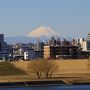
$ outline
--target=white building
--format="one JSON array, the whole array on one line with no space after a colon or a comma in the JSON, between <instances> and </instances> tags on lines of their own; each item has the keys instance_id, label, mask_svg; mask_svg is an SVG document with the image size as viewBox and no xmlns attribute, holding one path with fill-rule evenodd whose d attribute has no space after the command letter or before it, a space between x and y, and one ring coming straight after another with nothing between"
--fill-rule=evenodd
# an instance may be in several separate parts
<instances>
[{"instance_id":1,"label":"white building","mask_svg":"<svg viewBox=\"0 0 90 90\"><path fill-rule=\"evenodd\" d=\"M30 50L25 52L24 53L24 60L31 60L35 59L35 53L33 49Z\"/></svg>"},{"instance_id":2,"label":"white building","mask_svg":"<svg viewBox=\"0 0 90 90\"><path fill-rule=\"evenodd\" d=\"M79 40L78 38L78 43L80 43L82 50L83 51L90 51L90 41L88 40L83 39L85 38L80 38Z\"/></svg>"}]
</instances>

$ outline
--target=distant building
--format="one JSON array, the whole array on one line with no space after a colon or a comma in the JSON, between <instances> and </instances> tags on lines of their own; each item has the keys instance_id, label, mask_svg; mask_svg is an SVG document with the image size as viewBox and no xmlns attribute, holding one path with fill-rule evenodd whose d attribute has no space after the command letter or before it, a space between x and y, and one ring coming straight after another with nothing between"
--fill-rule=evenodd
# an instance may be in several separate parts
<instances>
[{"instance_id":1,"label":"distant building","mask_svg":"<svg viewBox=\"0 0 90 90\"><path fill-rule=\"evenodd\" d=\"M85 40L85 41L82 42L82 51L90 51L90 41Z\"/></svg>"},{"instance_id":2,"label":"distant building","mask_svg":"<svg viewBox=\"0 0 90 90\"><path fill-rule=\"evenodd\" d=\"M63 40L61 45L64 46L70 46L70 41L68 41L65 39Z\"/></svg>"},{"instance_id":3,"label":"distant building","mask_svg":"<svg viewBox=\"0 0 90 90\"><path fill-rule=\"evenodd\" d=\"M5 41L4 43L4 34L0 34L0 59L10 59L8 58L12 57L12 46L8 45Z\"/></svg>"},{"instance_id":4,"label":"distant building","mask_svg":"<svg viewBox=\"0 0 90 90\"><path fill-rule=\"evenodd\" d=\"M51 58L51 46L44 46L44 58L47 59Z\"/></svg>"},{"instance_id":5,"label":"distant building","mask_svg":"<svg viewBox=\"0 0 90 90\"><path fill-rule=\"evenodd\" d=\"M88 35L87 39L90 40L90 33L88 33Z\"/></svg>"},{"instance_id":6,"label":"distant building","mask_svg":"<svg viewBox=\"0 0 90 90\"><path fill-rule=\"evenodd\" d=\"M35 59L35 53L33 49L30 50L25 52L24 53L24 60L31 60Z\"/></svg>"},{"instance_id":7,"label":"distant building","mask_svg":"<svg viewBox=\"0 0 90 90\"><path fill-rule=\"evenodd\" d=\"M2 44L4 41L4 34L0 34L0 52L2 49Z\"/></svg>"},{"instance_id":8,"label":"distant building","mask_svg":"<svg viewBox=\"0 0 90 90\"><path fill-rule=\"evenodd\" d=\"M32 49L26 52L24 52L24 60L31 60L38 59L42 59L43 57L43 51L35 51Z\"/></svg>"},{"instance_id":9,"label":"distant building","mask_svg":"<svg viewBox=\"0 0 90 90\"><path fill-rule=\"evenodd\" d=\"M33 50L38 51L43 51L43 48L45 44L45 42L39 42L35 45L35 49Z\"/></svg>"},{"instance_id":10,"label":"distant building","mask_svg":"<svg viewBox=\"0 0 90 90\"><path fill-rule=\"evenodd\" d=\"M61 46L61 43L60 38L57 38L56 43L56 45Z\"/></svg>"},{"instance_id":11,"label":"distant building","mask_svg":"<svg viewBox=\"0 0 90 90\"><path fill-rule=\"evenodd\" d=\"M44 57L45 59L54 58L58 58L56 57L61 58L77 58L78 52L78 47L76 46L44 46Z\"/></svg>"},{"instance_id":12,"label":"distant building","mask_svg":"<svg viewBox=\"0 0 90 90\"><path fill-rule=\"evenodd\" d=\"M77 46L77 42L74 38L71 42L72 47L73 46Z\"/></svg>"},{"instance_id":13,"label":"distant building","mask_svg":"<svg viewBox=\"0 0 90 90\"><path fill-rule=\"evenodd\" d=\"M89 51L90 53L90 40L88 39L80 38L79 40L78 38L78 43L79 43L82 50L83 51Z\"/></svg>"},{"instance_id":14,"label":"distant building","mask_svg":"<svg viewBox=\"0 0 90 90\"><path fill-rule=\"evenodd\" d=\"M28 52L29 51L33 48L33 44L29 43L30 44L19 43L18 44L12 45L13 49L13 58L17 60L18 59L24 58L24 52Z\"/></svg>"},{"instance_id":15,"label":"distant building","mask_svg":"<svg viewBox=\"0 0 90 90\"><path fill-rule=\"evenodd\" d=\"M0 34L0 43L4 42L4 34Z\"/></svg>"},{"instance_id":16,"label":"distant building","mask_svg":"<svg viewBox=\"0 0 90 90\"><path fill-rule=\"evenodd\" d=\"M40 59L44 58L44 52L42 51L34 51L35 53L35 59Z\"/></svg>"}]
</instances>

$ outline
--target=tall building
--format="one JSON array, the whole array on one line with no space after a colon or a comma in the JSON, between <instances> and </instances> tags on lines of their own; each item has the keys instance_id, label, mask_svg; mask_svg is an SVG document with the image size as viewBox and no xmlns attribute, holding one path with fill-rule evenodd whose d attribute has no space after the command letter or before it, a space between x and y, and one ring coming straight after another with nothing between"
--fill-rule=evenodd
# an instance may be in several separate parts
<instances>
[{"instance_id":1,"label":"tall building","mask_svg":"<svg viewBox=\"0 0 90 90\"><path fill-rule=\"evenodd\" d=\"M0 34L0 51L2 51L2 45L4 41L4 34Z\"/></svg>"},{"instance_id":2,"label":"tall building","mask_svg":"<svg viewBox=\"0 0 90 90\"><path fill-rule=\"evenodd\" d=\"M4 34L0 34L0 43L3 42L4 42Z\"/></svg>"},{"instance_id":3,"label":"tall building","mask_svg":"<svg viewBox=\"0 0 90 90\"><path fill-rule=\"evenodd\" d=\"M89 50L90 52L90 41L87 41L87 50Z\"/></svg>"},{"instance_id":4,"label":"tall building","mask_svg":"<svg viewBox=\"0 0 90 90\"><path fill-rule=\"evenodd\" d=\"M43 51L43 48L45 44L44 42L38 42L35 47L36 47L36 51Z\"/></svg>"},{"instance_id":5,"label":"tall building","mask_svg":"<svg viewBox=\"0 0 90 90\"><path fill-rule=\"evenodd\" d=\"M4 34L0 34L0 59L5 59L9 58L9 54L11 57L12 51L12 47L5 42L4 41Z\"/></svg>"},{"instance_id":6,"label":"tall building","mask_svg":"<svg viewBox=\"0 0 90 90\"><path fill-rule=\"evenodd\" d=\"M44 46L44 58L46 59L51 58L51 52L50 49L51 51L50 47L52 46Z\"/></svg>"},{"instance_id":7,"label":"tall building","mask_svg":"<svg viewBox=\"0 0 90 90\"><path fill-rule=\"evenodd\" d=\"M88 33L88 40L90 40L90 33Z\"/></svg>"}]
</instances>

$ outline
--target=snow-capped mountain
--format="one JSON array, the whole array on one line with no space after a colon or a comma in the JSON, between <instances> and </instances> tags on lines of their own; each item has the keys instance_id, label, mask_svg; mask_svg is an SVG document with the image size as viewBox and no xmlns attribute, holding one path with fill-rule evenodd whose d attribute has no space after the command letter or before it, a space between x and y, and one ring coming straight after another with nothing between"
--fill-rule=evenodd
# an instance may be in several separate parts
<instances>
[{"instance_id":1,"label":"snow-capped mountain","mask_svg":"<svg viewBox=\"0 0 90 90\"><path fill-rule=\"evenodd\" d=\"M40 27L36 29L29 33L25 36L21 36L11 37L5 37L5 41L12 44L13 43L21 43L19 42L23 43L27 43L31 42L34 43L38 41L36 40L45 41L49 39L53 36L57 38L58 36L61 40L62 36L60 35L51 28L49 27Z\"/></svg>"},{"instance_id":2,"label":"snow-capped mountain","mask_svg":"<svg viewBox=\"0 0 90 90\"><path fill-rule=\"evenodd\" d=\"M59 34L55 32L52 28L48 27L40 27L27 34L28 37L36 38L41 37L49 37L47 38L54 36L59 36Z\"/></svg>"}]
</instances>

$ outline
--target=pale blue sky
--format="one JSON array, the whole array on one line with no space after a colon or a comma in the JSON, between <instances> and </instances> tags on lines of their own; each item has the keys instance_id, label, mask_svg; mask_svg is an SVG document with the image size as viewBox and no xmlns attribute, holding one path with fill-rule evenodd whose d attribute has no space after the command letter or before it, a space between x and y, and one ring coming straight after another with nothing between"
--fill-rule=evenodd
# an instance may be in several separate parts
<instances>
[{"instance_id":1,"label":"pale blue sky","mask_svg":"<svg viewBox=\"0 0 90 90\"><path fill-rule=\"evenodd\" d=\"M52 27L55 31L60 33L62 35L72 37L85 37L90 31L90 0L0 0L0 33L4 33L6 37L7 36L18 36L25 35L29 32L30 32L34 29L41 26L48 26Z\"/></svg>"}]
</instances>

